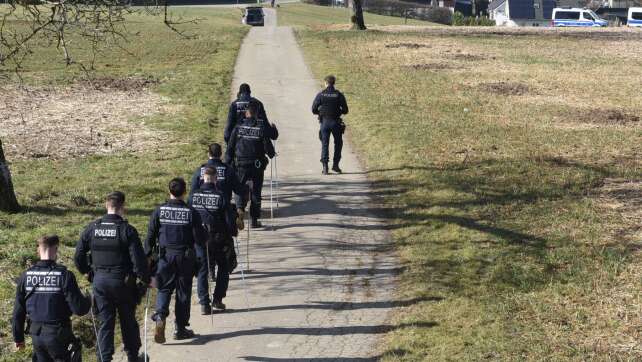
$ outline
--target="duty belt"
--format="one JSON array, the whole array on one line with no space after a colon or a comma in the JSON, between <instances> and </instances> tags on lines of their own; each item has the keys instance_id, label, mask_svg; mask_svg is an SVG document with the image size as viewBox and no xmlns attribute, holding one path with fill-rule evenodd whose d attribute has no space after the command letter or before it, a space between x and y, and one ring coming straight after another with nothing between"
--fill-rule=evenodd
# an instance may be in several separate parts
<instances>
[{"instance_id":1,"label":"duty belt","mask_svg":"<svg viewBox=\"0 0 642 362\"><path fill-rule=\"evenodd\" d=\"M254 167L258 169L262 167L262 161L259 159L252 158L244 159L240 158L236 158L235 160L235 164L238 165L254 165Z\"/></svg>"},{"instance_id":2,"label":"duty belt","mask_svg":"<svg viewBox=\"0 0 642 362\"><path fill-rule=\"evenodd\" d=\"M35 321L31 321L31 326L36 328L40 326L50 326L67 327L71 327L71 323L70 319L65 321L47 321L43 322Z\"/></svg>"},{"instance_id":3,"label":"duty belt","mask_svg":"<svg viewBox=\"0 0 642 362\"><path fill-rule=\"evenodd\" d=\"M93 267L94 272L97 273L101 273L120 274L126 274L127 272L124 268L119 266L108 267L104 267L100 266L102 267Z\"/></svg>"}]
</instances>

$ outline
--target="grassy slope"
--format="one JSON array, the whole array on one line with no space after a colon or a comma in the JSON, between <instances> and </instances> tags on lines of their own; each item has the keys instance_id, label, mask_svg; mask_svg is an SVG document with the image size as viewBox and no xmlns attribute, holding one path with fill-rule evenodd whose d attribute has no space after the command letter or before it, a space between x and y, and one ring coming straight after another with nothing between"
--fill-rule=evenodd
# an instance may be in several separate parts
<instances>
[{"instance_id":1,"label":"grassy slope","mask_svg":"<svg viewBox=\"0 0 642 362\"><path fill-rule=\"evenodd\" d=\"M350 24L351 10L346 8L334 8L304 4L282 4L278 10L278 21L280 25L303 26L327 25L332 24ZM366 24L379 25L400 25L404 24L404 19L396 17L382 16L377 14L365 13L364 16ZM424 25L429 23L408 18L407 25Z\"/></svg>"},{"instance_id":2,"label":"grassy slope","mask_svg":"<svg viewBox=\"0 0 642 362\"><path fill-rule=\"evenodd\" d=\"M642 97L637 80L642 79L642 54L635 40L580 39L550 36L462 36L439 34L325 31L299 27L297 32L312 70L319 78L328 73L336 74L350 104L352 113L347 117L350 140L364 158L375 188L389 207L392 231L405 266L400 294L417 302L404 309L396 322L411 326L389 333L384 360L526 360L639 359L641 263L633 235L639 226L621 207L605 207L604 201L617 205L635 195L605 194L601 186L611 178L641 181L641 126L592 125L581 120L593 109L619 109L633 115L642 116ZM530 87L526 95L497 95L483 89L482 82L512 81ZM306 22L312 7L281 8L281 24ZM330 10L314 9L325 22L334 17ZM401 43L418 43L424 48L385 47Z\"/></svg>"},{"instance_id":3,"label":"grassy slope","mask_svg":"<svg viewBox=\"0 0 642 362\"><path fill-rule=\"evenodd\" d=\"M153 76L162 81L154 90L182 107L178 113L170 117L161 115L145 121L158 128L172 131L178 146L164 147L142 154L124 154L57 161L39 160L15 162L11 165L18 198L26 212L13 215L0 213L0 271L0 313L4 316L0 322L0 360L23 359L10 353L11 339L9 324L15 286L13 280L35 255L34 238L46 233L58 233L63 239L62 263L72 266L73 248L82 227L102 213L102 198L111 190L118 189L128 193L128 219L144 237L148 217L154 206L165 199L167 182L173 176L188 177L205 156L202 145L218 139L222 125L209 129L205 120L209 116L222 120L225 116L234 63L242 38L247 30L239 25L239 11L234 9L189 9L174 11L189 18L198 17L204 19L196 26L188 26L191 35L198 35L197 39L183 39L163 26L161 18L137 16L130 18L129 29L133 32L141 31L140 36L134 37L126 47L134 55L128 55L113 49L107 51L97 64L96 76ZM77 68L66 68L52 49L42 49L41 56L32 59L25 66L25 78L28 83L64 85L81 75ZM91 334L88 318L83 318L76 323L89 344ZM74 207L71 198L78 195L90 200L91 206ZM87 57L81 49L75 53L78 60Z\"/></svg>"}]
</instances>

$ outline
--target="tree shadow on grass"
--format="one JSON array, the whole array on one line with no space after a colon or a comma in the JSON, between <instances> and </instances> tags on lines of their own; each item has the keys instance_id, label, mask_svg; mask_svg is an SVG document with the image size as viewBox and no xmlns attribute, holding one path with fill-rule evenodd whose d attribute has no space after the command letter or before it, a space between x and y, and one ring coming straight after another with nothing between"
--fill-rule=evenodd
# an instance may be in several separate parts
<instances>
[{"instance_id":1,"label":"tree shadow on grass","mask_svg":"<svg viewBox=\"0 0 642 362\"><path fill-rule=\"evenodd\" d=\"M489 276L498 287L507 286L527 290L539 288L560 276L548 255L562 240L554 239L527 226L524 217L540 206L532 206L540 202L543 208L559 202L576 202L588 196L606 178L618 176L617 171L608 165L590 164L561 157L544 157L506 160L487 159L475 162L445 164L438 167L406 165L394 168L369 170L363 173L379 177L374 181L363 181L353 185L347 182L347 194L341 188L346 182L322 182L317 197L331 200L343 192L348 197L352 189L370 186L373 203L350 204L341 199L337 204L328 203L318 210L319 214L329 213L330 209L350 215L365 216L372 215L388 222L375 225L374 229L395 230L417 230L417 236L408 238L407 242L421 249L445 248L454 249L471 242L466 240L423 240L422 235L431 236L430 230L454 225L461 229L489 235L484 247L494 249L489 253L480 247L479 255L467 256L465 261L449 258L444 260L442 255L430 253L418 256L419 260L407 270L421 280L431 280L443 290L455 293L465 292L466 285L479 285L489 283ZM320 222L278 225L280 229L316 226L343 228L367 231L374 228L370 225L333 224ZM455 195L453 199L431 198L431 192L444 190ZM411 177L397 177L398 172L413 172ZM525 258L533 265L519 266L520 261ZM509 261L507 266L496 265ZM290 211L298 211L296 206Z\"/></svg>"}]
</instances>

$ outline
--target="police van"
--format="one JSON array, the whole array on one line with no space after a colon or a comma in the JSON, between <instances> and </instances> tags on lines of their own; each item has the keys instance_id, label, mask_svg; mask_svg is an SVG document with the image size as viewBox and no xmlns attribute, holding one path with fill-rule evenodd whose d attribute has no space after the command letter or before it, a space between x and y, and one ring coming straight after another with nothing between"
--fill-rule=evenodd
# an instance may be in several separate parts
<instances>
[{"instance_id":1,"label":"police van","mask_svg":"<svg viewBox=\"0 0 642 362\"><path fill-rule=\"evenodd\" d=\"M630 7L628 13L627 22L628 26L633 27L642 27L642 7Z\"/></svg>"},{"instance_id":2,"label":"police van","mask_svg":"<svg viewBox=\"0 0 642 362\"><path fill-rule=\"evenodd\" d=\"M556 27L605 27L608 25L608 21L602 19L590 9L574 8L554 8L552 14L552 25Z\"/></svg>"}]
</instances>

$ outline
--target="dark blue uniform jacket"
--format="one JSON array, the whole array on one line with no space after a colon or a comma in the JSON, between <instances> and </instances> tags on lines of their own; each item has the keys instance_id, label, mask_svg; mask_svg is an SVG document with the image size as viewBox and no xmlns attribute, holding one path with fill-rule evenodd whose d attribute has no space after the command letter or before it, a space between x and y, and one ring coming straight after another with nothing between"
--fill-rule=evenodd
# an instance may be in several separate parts
<instances>
[{"instance_id":1,"label":"dark blue uniform jacket","mask_svg":"<svg viewBox=\"0 0 642 362\"><path fill-rule=\"evenodd\" d=\"M75 314L81 316L89 312L91 305L90 299L82 294L76 281L74 274L65 267L52 261L38 261L35 265L22 274L18 280L17 285L12 324L12 331L15 343L24 343L24 332L27 314L33 323L55 323L66 324L70 323L70 315Z\"/></svg>"},{"instance_id":2,"label":"dark blue uniform jacket","mask_svg":"<svg viewBox=\"0 0 642 362\"><path fill-rule=\"evenodd\" d=\"M348 107L346 99L344 95L333 87L328 87L320 92L314 99L312 107L312 113L319 116L319 120L338 120L343 115L348 114Z\"/></svg>"},{"instance_id":3,"label":"dark blue uniform jacket","mask_svg":"<svg viewBox=\"0 0 642 362\"><path fill-rule=\"evenodd\" d=\"M217 172L217 177L216 188L222 192L225 197L225 199L228 204L231 202L232 192L236 193L237 195L241 195L247 192L246 190L246 186L241 184L233 168L227 164L218 159L211 159L206 163L197 169L196 169L192 177L190 193L190 196L203 185L203 175L204 171L207 166L214 167Z\"/></svg>"},{"instance_id":4,"label":"dark blue uniform jacket","mask_svg":"<svg viewBox=\"0 0 642 362\"><path fill-rule=\"evenodd\" d=\"M153 213L149 222L147 236L145 240L145 255L150 256L157 244L168 252L183 252L188 249L193 248L195 243L204 243L207 239L207 234L203 226L203 222L198 212L193 208L187 205L184 201L176 199L171 199L164 204L159 206Z\"/></svg>"},{"instance_id":5,"label":"dark blue uniform jacket","mask_svg":"<svg viewBox=\"0 0 642 362\"><path fill-rule=\"evenodd\" d=\"M275 129L265 122L259 119L247 118L240 122L233 131L228 144L225 157L225 163L235 165L235 167L241 166L246 167L255 165L259 168L265 169L267 162L266 155L270 158L274 157L275 151L271 139L275 139L279 135L274 133Z\"/></svg>"},{"instance_id":6,"label":"dark blue uniform jacket","mask_svg":"<svg viewBox=\"0 0 642 362\"><path fill-rule=\"evenodd\" d=\"M224 131L224 139L226 143L229 142L229 139L233 130L238 123L245 118L245 112L247 109L250 102L257 102L259 105L259 109L258 118L263 119L268 123L268 119L262 102L257 99L252 97L249 93L241 93L235 101L230 104L226 127Z\"/></svg>"},{"instance_id":7,"label":"dark blue uniform jacket","mask_svg":"<svg viewBox=\"0 0 642 362\"><path fill-rule=\"evenodd\" d=\"M113 214L108 214L88 225L81 235L80 240L77 245L74 260L77 269L83 274L89 273L92 269L92 267L109 266L114 272L118 271L124 274L135 274L142 280L148 282L150 277L147 263L139 235L136 229L120 216ZM104 252L106 245L92 245L92 242L108 241L109 237L115 239L115 243L119 244L119 250L114 250L113 254L117 254L112 263L106 263L96 259L92 266L87 255L93 251L97 253Z\"/></svg>"}]
</instances>

